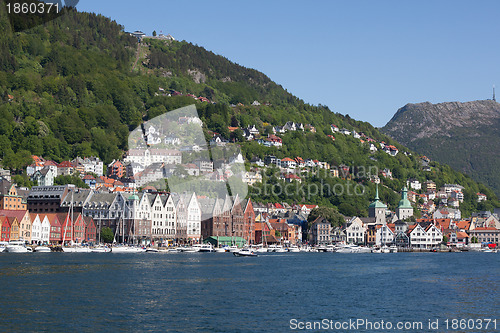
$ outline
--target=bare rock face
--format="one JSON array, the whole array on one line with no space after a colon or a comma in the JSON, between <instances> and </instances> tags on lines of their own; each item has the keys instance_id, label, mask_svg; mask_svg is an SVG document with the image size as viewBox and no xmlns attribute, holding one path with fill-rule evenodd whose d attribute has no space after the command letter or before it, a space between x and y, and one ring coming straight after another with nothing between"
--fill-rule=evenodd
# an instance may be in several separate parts
<instances>
[{"instance_id":1,"label":"bare rock face","mask_svg":"<svg viewBox=\"0 0 500 333\"><path fill-rule=\"evenodd\" d=\"M189 68L188 73L192 78L194 82L198 84L201 83L205 83L206 81L206 75L195 69L190 69Z\"/></svg>"},{"instance_id":2,"label":"bare rock face","mask_svg":"<svg viewBox=\"0 0 500 333\"><path fill-rule=\"evenodd\" d=\"M500 175L497 171L500 164L500 104L492 100L482 100L467 102L451 102L432 104L428 102L415 104L408 104L398 110L391 120L382 128L383 132L391 136L403 144L440 162L448 164L459 171L467 173L475 180L488 184L500 195Z\"/></svg>"},{"instance_id":3,"label":"bare rock face","mask_svg":"<svg viewBox=\"0 0 500 333\"><path fill-rule=\"evenodd\" d=\"M402 143L407 144L421 138L427 138L435 135L442 136L452 137L451 132L455 132L459 128L475 128L479 129L483 126L489 126L494 122L500 118L500 104L491 100L464 102L449 102L436 104L432 104L428 102L415 104L408 104L398 110L392 119L383 127L383 131L396 139Z\"/></svg>"}]
</instances>

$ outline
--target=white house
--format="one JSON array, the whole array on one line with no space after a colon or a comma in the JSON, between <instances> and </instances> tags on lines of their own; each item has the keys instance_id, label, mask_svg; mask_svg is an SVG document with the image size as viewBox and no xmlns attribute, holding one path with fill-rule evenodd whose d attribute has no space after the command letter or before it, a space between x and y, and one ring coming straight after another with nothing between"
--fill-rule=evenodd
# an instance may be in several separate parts
<instances>
[{"instance_id":1,"label":"white house","mask_svg":"<svg viewBox=\"0 0 500 333\"><path fill-rule=\"evenodd\" d=\"M410 233L410 245L415 248L426 248L424 249L432 248L439 245L442 242L443 236L440 230L435 226L431 223L425 230L420 224L416 224L416 225Z\"/></svg>"},{"instance_id":2,"label":"white house","mask_svg":"<svg viewBox=\"0 0 500 333\"><path fill-rule=\"evenodd\" d=\"M477 197L477 202L487 201L485 200L487 200L487 196L486 195L479 192L477 193L476 194L478 198Z\"/></svg>"},{"instance_id":3,"label":"white house","mask_svg":"<svg viewBox=\"0 0 500 333\"><path fill-rule=\"evenodd\" d=\"M420 180L414 179L408 179L409 187L414 190L418 190L422 189L422 184L418 181Z\"/></svg>"},{"instance_id":4,"label":"white house","mask_svg":"<svg viewBox=\"0 0 500 333\"><path fill-rule=\"evenodd\" d=\"M164 221L166 225L164 231L167 239L175 239L176 235L176 221L177 219L175 205L173 198L171 194L166 196L162 196L162 200L164 201L164 207L165 217Z\"/></svg>"},{"instance_id":5,"label":"white house","mask_svg":"<svg viewBox=\"0 0 500 333\"><path fill-rule=\"evenodd\" d=\"M195 193L193 192L187 202L186 208L187 218L187 235L188 239L190 239L194 242L201 242L201 210Z\"/></svg>"},{"instance_id":6,"label":"white house","mask_svg":"<svg viewBox=\"0 0 500 333\"><path fill-rule=\"evenodd\" d=\"M296 161L290 158L287 157L281 160L281 165L283 168L294 169L296 168Z\"/></svg>"},{"instance_id":7,"label":"white house","mask_svg":"<svg viewBox=\"0 0 500 333\"><path fill-rule=\"evenodd\" d=\"M41 223L41 243L44 244L49 244L50 240L50 232L51 226L50 221L49 221L47 216L45 215Z\"/></svg>"},{"instance_id":8,"label":"white house","mask_svg":"<svg viewBox=\"0 0 500 333\"><path fill-rule=\"evenodd\" d=\"M35 171L35 172L31 178L32 181L36 181L38 184L38 186L53 186L54 184L54 179L56 176L56 174L54 174L53 169L49 167L45 167L40 170Z\"/></svg>"},{"instance_id":9,"label":"white house","mask_svg":"<svg viewBox=\"0 0 500 333\"><path fill-rule=\"evenodd\" d=\"M351 133L350 131L344 128L343 127L340 131L340 133L344 134L345 135L350 135Z\"/></svg>"},{"instance_id":10,"label":"white house","mask_svg":"<svg viewBox=\"0 0 500 333\"><path fill-rule=\"evenodd\" d=\"M376 230L376 242L375 242L377 246L389 245L393 243L395 239L395 233L387 224L383 224L381 227Z\"/></svg>"},{"instance_id":11,"label":"white house","mask_svg":"<svg viewBox=\"0 0 500 333\"><path fill-rule=\"evenodd\" d=\"M134 162L146 167L154 163L177 164L181 164L182 158L182 154L179 150L163 149L129 149L127 157L123 160L126 162Z\"/></svg>"},{"instance_id":12,"label":"white house","mask_svg":"<svg viewBox=\"0 0 500 333\"><path fill-rule=\"evenodd\" d=\"M32 230L31 237L32 243L36 244L40 242L40 244L42 239L41 236L41 232L42 228L40 218L41 217L37 214L29 214L31 215L32 225Z\"/></svg>"},{"instance_id":13,"label":"white house","mask_svg":"<svg viewBox=\"0 0 500 333\"><path fill-rule=\"evenodd\" d=\"M345 234L346 232L346 239L347 243L353 243L357 244L364 243L366 231L366 229L361 220L357 217L353 217L349 223L349 225L346 229Z\"/></svg>"},{"instance_id":14,"label":"white house","mask_svg":"<svg viewBox=\"0 0 500 333\"><path fill-rule=\"evenodd\" d=\"M84 158L82 163L84 168L84 172L87 173L93 173L97 175L98 176L102 176L104 168L103 167L103 162L97 157L91 156L93 157L88 158Z\"/></svg>"}]
</instances>

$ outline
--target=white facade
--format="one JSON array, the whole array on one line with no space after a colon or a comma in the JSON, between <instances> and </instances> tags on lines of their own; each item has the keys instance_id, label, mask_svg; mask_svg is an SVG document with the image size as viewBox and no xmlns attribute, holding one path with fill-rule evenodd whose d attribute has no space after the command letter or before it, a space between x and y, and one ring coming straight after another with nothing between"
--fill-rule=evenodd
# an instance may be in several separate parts
<instances>
[{"instance_id":1,"label":"white facade","mask_svg":"<svg viewBox=\"0 0 500 333\"><path fill-rule=\"evenodd\" d=\"M345 234L346 232L346 239L347 243L364 243L366 231L366 229L363 224L363 222L358 218L356 217L352 219L350 224L346 229Z\"/></svg>"},{"instance_id":2,"label":"white facade","mask_svg":"<svg viewBox=\"0 0 500 333\"><path fill-rule=\"evenodd\" d=\"M188 239L190 238L195 241L201 241L201 210L195 193L193 193L186 206L187 220L187 235Z\"/></svg>"},{"instance_id":3,"label":"white facade","mask_svg":"<svg viewBox=\"0 0 500 333\"><path fill-rule=\"evenodd\" d=\"M41 241L43 245L45 243L48 244L50 240L50 230L51 226L47 216L44 216L44 217L41 223Z\"/></svg>"},{"instance_id":4,"label":"white facade","mask_svg":"<svg viewBox=\"0 0 500 333\"><path fill-rule=\"evenodd\" d=\"M176 234L176 222L177 218L176 213L175 204L171 195L168 195L168 197L164 204L165 219L164 221L166 226L165 227L164 232L167 236L167 238L171 238L171 239L175 238Z\"/></svg>"},{"instance_id":5,"label":"white facade","mask_svg":"<svg viewBox=\"0 0 500 333\"><path fill-rule=\"evenodd\" d=\"M37 214L32 223L32 230L31 239L33 243L37 243L42 241L41 234L42 227L40 219L40 216Z\"/></svg>"},{"instance_id":6,"label":"white facade","mask_svg":"<svg viewBox=\"0 0 500 333\"><path fill-rule=\"evenodd\" d=\"M384 223L376 232L376 242L375 242L377 246L389 245L394 242L395 236L395 235L393 231L385 224Z\"/></svg>"},{"instance_id":7,"label":"white facade","mask_svg":"<svg viewBox=\"0 0 500 333\"><path fill-rule=\"evenodd\" d=\"M417 180L411 180L409 183L410 188L414 189L415 190L420 190L422 188L422 184Z\"/></svg>"},{"instance_id":8,"label":"white facade","mask_svg":"<svg viewBox=\"0 0 500 333\"><path fill-rule=\"evenodd\" d=\"M127 157L123 160L126 162L134 162L140 164L145 167L150 165L154 163L177 164L181 164L182 159L182 155L180 151L176 150L164 149L130 149Z\"/></svg>"},{"instance_id":9,"label":"white facade","mask_svg":"<svg viewBox=\"0 0 500 333\"><path fill-rule=\"evenodd\" d=\"M441 231L433 225L430 225L425 231L418 223L410 233L410 245L415 248L430 248L434 247L438 245L442 242L443 237Z\"/></svg>"},{"instance_id":10,"label":"white facade","mask_svg":"<svg viewBox=\"0 0 500 333\"><path fill-rule=\"evenodd\" d=\"M84 172L87 173L93 173L97 175L98 176L102 176L103 174L104 167L103 166L103 162L97 157L92 157L88 158L85 158L83 161Z\"/></svg>"}]
</instances>

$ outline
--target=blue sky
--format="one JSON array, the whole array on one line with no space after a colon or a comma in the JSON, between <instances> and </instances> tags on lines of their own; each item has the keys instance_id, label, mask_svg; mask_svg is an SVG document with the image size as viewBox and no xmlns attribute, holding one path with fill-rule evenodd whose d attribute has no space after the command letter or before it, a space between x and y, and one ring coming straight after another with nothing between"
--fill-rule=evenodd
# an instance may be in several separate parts
<instances>
[{"instance_id":1,"label":"blue sky","mask_svg":"<svg viewBox=\"0 0 500 333\"><path fill-rule=\"evenodd\" d=\"M428 101L435 103L450 101L467 101L491 98L493 84L500 88L500 35L500 1L301 1L261 0L245 1L177 1L81 0L77 7L81 11L96 12L112 18L124 26L126 31L142 30L149 35L155 30L199 45L244 66L257 69L298 97L309 103L327 105L334 111L371 123L375 126L383 126L399 108L406 104Z\"/></svg>"}]
</instances>

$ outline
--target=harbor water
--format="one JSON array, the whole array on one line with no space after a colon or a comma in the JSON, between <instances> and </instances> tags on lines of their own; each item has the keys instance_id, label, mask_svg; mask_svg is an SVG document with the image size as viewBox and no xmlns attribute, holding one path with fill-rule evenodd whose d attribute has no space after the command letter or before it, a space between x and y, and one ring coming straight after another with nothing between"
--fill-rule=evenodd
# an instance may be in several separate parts
<instances>
[{"instance_id":1,"label":"harbor water","mask_svg":"<svg viewBox=\"0 0 500 333\"><path fill-rule=\"evenodd\" d=\"M263 254L256 257L235 257L229 253L149 253L127 254L97 253L0 253L0 331L5 332L274 332L298 331L319 321L325 325L312 331L335 331L334 324L357 320L374 323L422 322L423 329L404 330L415 332L494 332L500 330L499 300L500 296L500 254L471 252L467 253L405 253L383 254L295 253ZM492 324L486 329L445 329L445 320L459 319L476 320L485 318L496 319L496 330ZM388 331L366 326L336 331ZM429 329L429 323L438 320L439 330Z\"/></svg>"}]
</instances>

